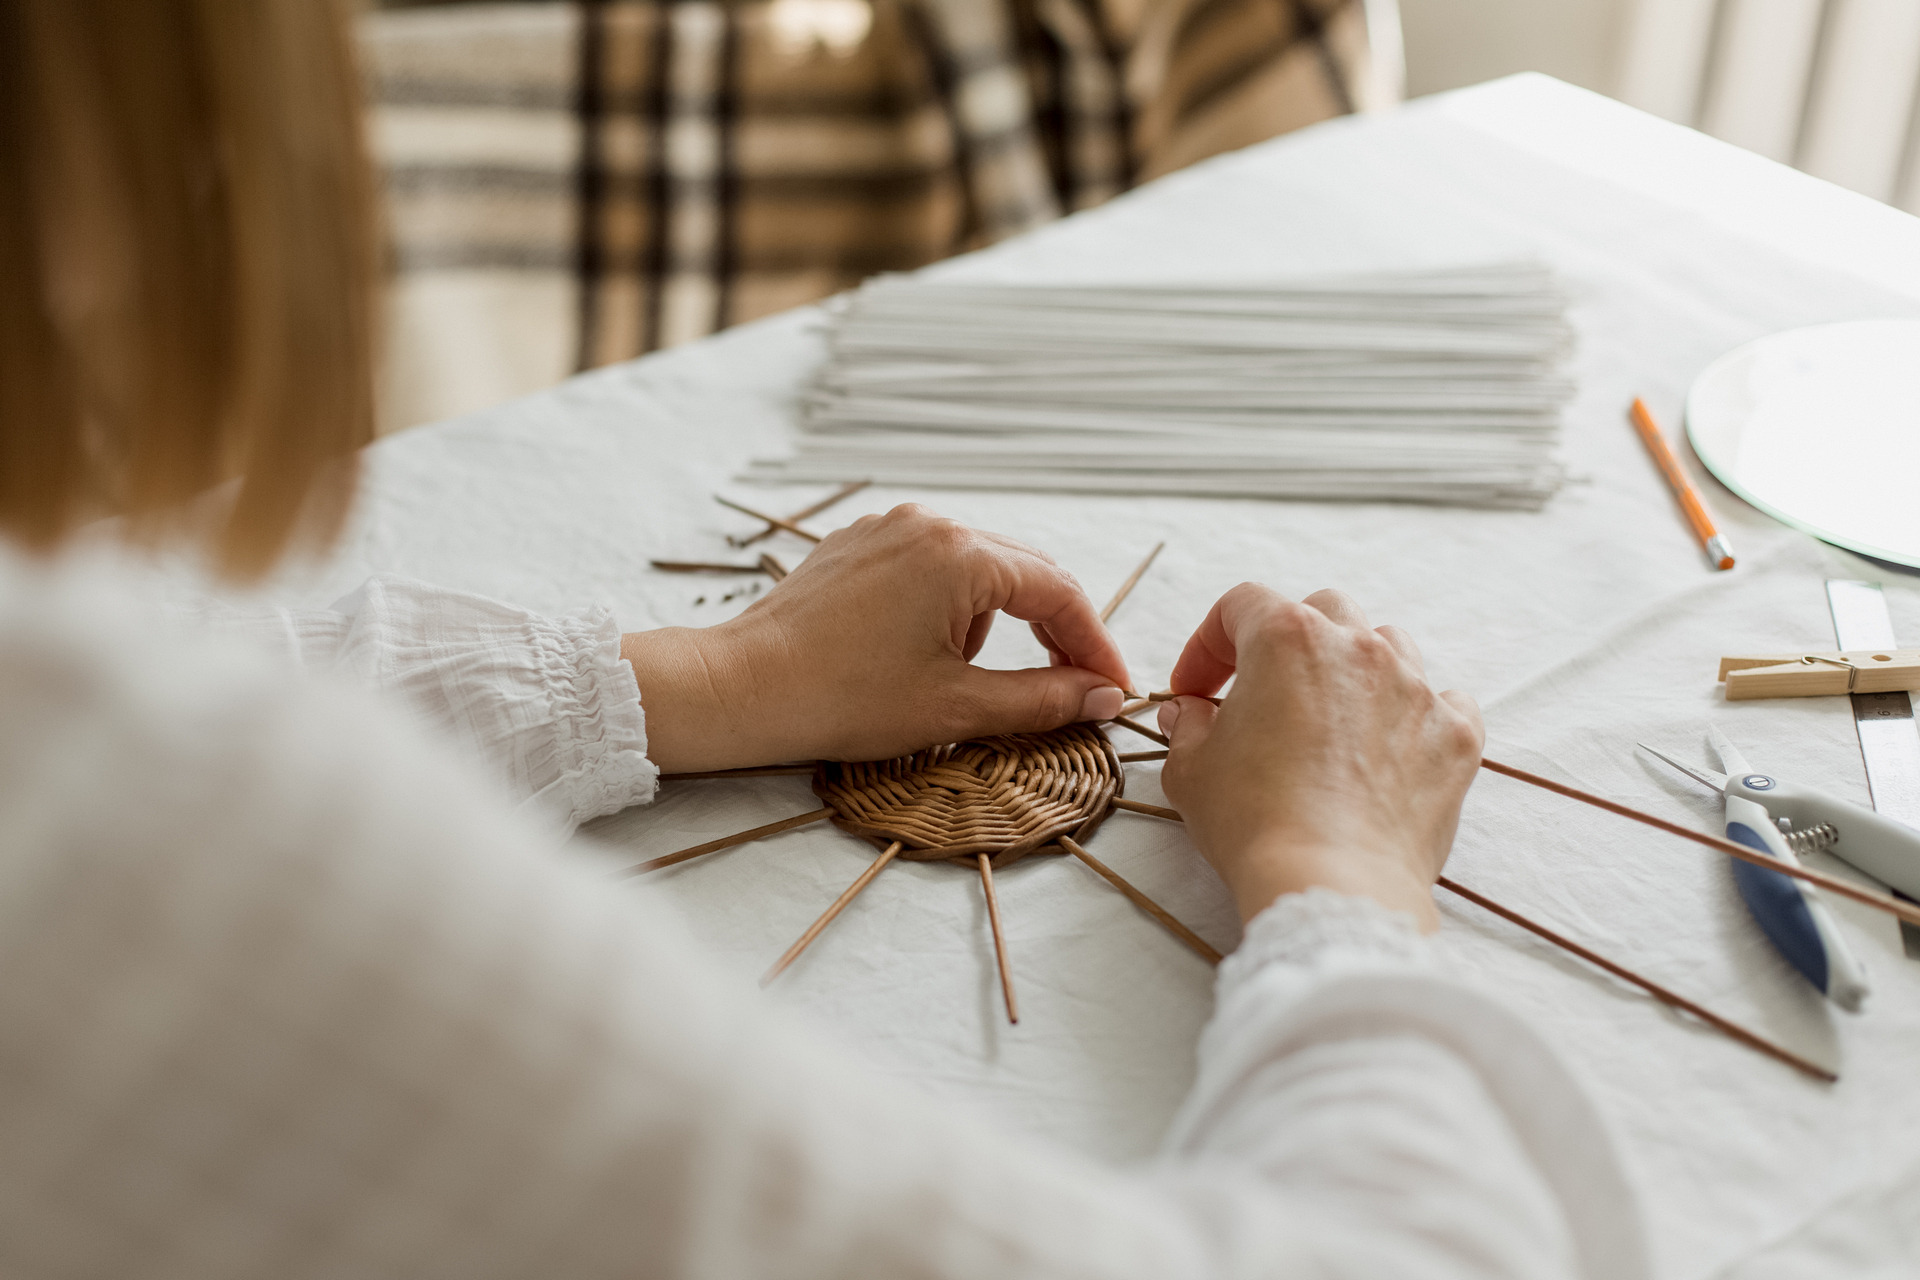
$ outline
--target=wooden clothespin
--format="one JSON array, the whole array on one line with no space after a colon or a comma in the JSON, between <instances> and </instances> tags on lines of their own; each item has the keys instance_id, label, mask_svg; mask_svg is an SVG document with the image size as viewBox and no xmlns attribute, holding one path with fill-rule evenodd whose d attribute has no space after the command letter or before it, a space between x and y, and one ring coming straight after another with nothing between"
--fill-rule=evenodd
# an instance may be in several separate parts
<instances>
[{"instance_id":1,"label":"wooden clothespin","mask_svg":"<svg viewBox=\"0 0 1920 1280\"><path fill-rule=\"evenodd\" d=\"M1920 649L1887 649L1723 657L1720 663L1719 679L1725 682L1727 700L1818 696L1920 689Z\"/></svg>"}]
</instances>

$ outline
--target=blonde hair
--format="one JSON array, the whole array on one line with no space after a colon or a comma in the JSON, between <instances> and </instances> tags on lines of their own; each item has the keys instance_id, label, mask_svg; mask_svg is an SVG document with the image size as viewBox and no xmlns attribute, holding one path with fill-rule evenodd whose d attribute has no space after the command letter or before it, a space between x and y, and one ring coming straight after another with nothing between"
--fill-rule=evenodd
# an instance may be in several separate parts
<instances>
[{"instance_id":1,"label":"blonde hair","mask_svg":"<svg viewBox=\"0 0 1920 1280\"><path fill-rule=\"evenodd\" d=\"M344 0L0 0L0 360L0 530L32 548L52 548L88 519L121 514L131 537L199 539L231 578L259 577L296 543L325 546L337 532L352 493L355 452L373 436L373 362L378 246L347 6ZM191 500L227 481L213 516Z\"/></svg>"}]
</instances>

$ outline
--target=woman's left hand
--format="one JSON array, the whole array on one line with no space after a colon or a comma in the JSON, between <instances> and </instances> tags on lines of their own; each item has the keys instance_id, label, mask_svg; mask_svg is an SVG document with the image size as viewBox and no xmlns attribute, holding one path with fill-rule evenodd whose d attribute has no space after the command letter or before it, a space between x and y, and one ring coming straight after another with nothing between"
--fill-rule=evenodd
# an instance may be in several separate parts
<instances>
[{"instance_id":1,"label":"woman's left hand","mask_svg":"<svg viewBox=\"0 0 1920 1280\"><path fill-rule=\"evenodd\" d=\"M671 628L625 635L621 654L632 663L642 692L650 758L670 773L804 759L875 760L978 735L1051 729L1074 721L1107 719L1118 712L1131 679L1119 652L1078 582L1044 554L1006 538L974 530L911 504L860 520L826 538L786 580L732 621L705 628ZM992 671L971 664L998 611L1029 622L1052 656L1051 667Z\"/></svg>"}]
</instances>

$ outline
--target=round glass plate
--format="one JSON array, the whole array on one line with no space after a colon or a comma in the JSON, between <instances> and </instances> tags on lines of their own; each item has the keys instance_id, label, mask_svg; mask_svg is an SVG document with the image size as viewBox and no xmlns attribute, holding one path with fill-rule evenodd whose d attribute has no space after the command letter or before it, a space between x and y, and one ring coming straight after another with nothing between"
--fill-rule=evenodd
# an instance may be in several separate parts
<instances>
[{"instance_id":1,"label":"round glass plate","mask_svg":"<svg viewBox=\"0 0 1920 1280\"><path fill-rule=\"evenodd\" d=\"M1851 551L1920 568L1920 320L1867 320L1802 328L1759 339L1720 358L1699 376L1688 394L1686 426L1695 451L1718 479L1739 496L1779 520Z\"/></svg>"}]
</instances>

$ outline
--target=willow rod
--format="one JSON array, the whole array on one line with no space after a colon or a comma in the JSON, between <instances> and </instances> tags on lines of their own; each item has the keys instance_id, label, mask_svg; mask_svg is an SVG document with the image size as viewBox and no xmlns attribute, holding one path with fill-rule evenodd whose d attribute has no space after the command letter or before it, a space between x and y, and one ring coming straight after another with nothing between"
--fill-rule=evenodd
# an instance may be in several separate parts
<instances>
[{"instance_id":1,"label":"willow rod","mask_svg":"<svg viewBox=\"0 0 1920 1280\"><path fill-rule=\"evenodd\" d=\"M816 771L815 763L799 763L665 774L660 775L660 781L675 781L766 777L781 776L810 776Z\"/></svg>"},{"instance_id":2,"label":"willow rod","mask_svg":"<svg viewBox=\"0 0 1920 1280\"><path fill-rule=\"evenodd\" d=\"M1776 860L1769 855L1722 838L1705 834L1561 783L1483 757L1481 767L1703 845L1752 864L1819 886L1837 895L1884 911L1906 922L1920 925L1920 906L1906 904L1890 896L1862 889L1840 878Z\"/></svg>"},{"instance_id":3,"label":"willow rod","mask_svg":"<svg viewBox=\"0 0 1920 1280\"><path fill-rule=\"evenodd\" d=\"M1162 703L1172 701L1181 696L1194 696L1218 706L1222 705L1224 701L1223 697L1204 695L1180 695L1169 690L1151 693L1144 696L1144 700L1149 703Z\"/></svg>"},{"instance_id":4,"label":"willow rod","mask_svg":"<svg viewBox=\"0 0 1920 1280\"><path fill-rule=\"evenodd\" d=\"M1009 1023L1018 1025L1019 1020L1011 975L1009 958L1003 935L1001 919L989 855L983 852L976 855L987 906L1001 984Z\"/></svg>"},{"instance_id":5,"label":"willow rod","mask_svg":"<svg viewBox=\"0 0 1920 1280\"><path fill-rule=\"evenodd\" d=\"M1623 980L1645 991L1664 1003L1690 1014L1737 1041L1825 1083L1837 1082L1837 1074L1788 1051L1662 986L1636 974L1577 943L1442 875L1435 882L1441 887Z\"/></svg>"},{"instance_id":6,"label":"willow rod","mask_svg":"<svg viewBox=\"0 0 1920 1280\"><path fill-rule=\"evenodd\" d=\"M657 571L688 574L747 575L765 574L767 570L763 564L744 565L719 562L693 562L650 560L650 567Z\"/></svg>"},{"instance_id":7,"label":"willow rod","mask_svg":"<svg viewBox=\"0 0 1920 1280\"><path fill-rule=\"evenodd\" d=\"M1114 596L1101 611L1099 616L1102 623L1107 622L1128 596L1151 566L1166 544L1162 540L1151 550L1140 564L1124 582Z\"/></svg>"},{"instance_id":8,"label":"willow rod","mask_svg":"<svg viewBox=\"0 0 1920 1280\"><path fill-rule=\"evenodd\" d=\"M830 818L834 811L824 807L818 810L786 819L649 860L629 869L625 875L635 876L677 864L696 857Z\"/></svg>"},{"instance_id":9,"label":"willow rod","mask_svg":"<svg viewBox=\"0 0 1920 1280\"><path fill-rule=\"evenodd\" d=\"M1124 715L1117 715L1109 722L1121 725L1165 747L1170 745L1169 739L1160 733Z\"/></svg>"},{"instance_id":10,"label":"willow rod","mask_svg":"<svg viewBox=\"0 0 1920 1280\"><path fill-rule=\"evenodd\" d=\"M1223 705L1225 699L1221 696L1199 695L1182 695L1167 691L1160 691L1148 694L1140 694L1131 690L1123 692L1123 696L1135 700L1122 708L1122 714L1128 714L1155 704L1170 702L1181 696L1194 696L1211 703L1217 707Z\"/></svg>"},{"instance_id":11,"label":"willow rod","mask_svg":"<svg viewBox=\"0 0 1920 1280\"><path fill-rule=\"evenodd\" d=\"M1461 896L1612 974L1648 992L1664 1002L1698 1016L1703 1021L1736 1041L1829 1083L1838 1080L1837 1074L1801 1058L1728 1020L1613 962L1500 904L1441 876L1436 883ZM1175 810L1116 799L1116 806L1174 821L1183 821Z\"/></svg>"},{"instance_id":12,"label":"willow rod","mask_svg":"<svg viewBox=\"0 0 1920 1280\"><path fill-rule=\"evenodd\" d=\"M759 557L759 567L770 576L777 583L783 580L787 576L788 572L783 563L770 553L762 553Z\"/></svg>"},{"instance_id":13,"label":"willow rod","mask_svg":"<svg viewBox=\"0 0 1920 1280\"><path fill-rule=\"evenodd\" d=\"M1116 797L1111 801L1115 808L1173 821L1184 821L1183 817L1174 809L1126 799L1122 797Z\"/></svg>"},{"instance_id":14,"label":"willow rod","mask_svg":"<svg viewBox=\"0 0 1920 1280\"><path fill-rule=\"evenodd\" d=\"M794 524L823 512L847 497L869 486L870 479L846 483L838 490L824 499L784 518L788 523ZM738 548L744 548L772 536L778 529L771 522L765 530L743 538L731 536L727 538L729 544Z\"/></svg>"},{"instance_id":15,"label":"willow rod","mask_svg":"<svg viewBox=\"0 0 1920 1280\"><path fill-rule=\"evenodd\" d=\"M715 495L715 501L724 506L765 522L774 528L795 534L810 542L817 544L822 541L821 537L812 533L784 518L771 515L732 501L719 495Z\"/></svg>"},{"instance_id":16,"label":"willow rod","mask_svg":"<svg viewBox=\"0 0 1920 1280\"><path fill-rule=\"evenodd\" d=\"M794 962L817 937L867 886L896 856L903 847L903 843L896 840L867 868L769 969L759 982L762 987L766 987Z\"/></svg>"},{"instance_id":17,"label":"willow rod","mask_svg":"<svg viewBox=\"0 0 1920 1280\"><path fill-rule=\"evenodd\" d=\"M1061 835L1057 843L1105 879L1138 907L1162 925L1177 938L1211 964L1218 965L1223 959L1222 955L1168 912L1069 837Z\"/></svg>"},{"instance_id":18,"label":"willow rod","mask_svg":"<svg viewBox=\"0 0 1920 1280\"><path fill-rule=\"evenodd\" d=\"M1482 757L1480 767L1630 819L1705 846L1750 863L1815 885L1835 894L1888 913L1905 922L1920 925L1920 905L1908 904L1888 895L1864 889L1838 877L1801 866L1780 862L1768 855L1728 840L1703 833L1532 773ZM1163 743L1164 737L1125 717L1116 717L1111 723L1119 724ZM1115 806L1151 813L1155 808L1116 798ZM1149 757L1154 753L1138 753L1137 758Z\"/></svg>"}]
</instances>

